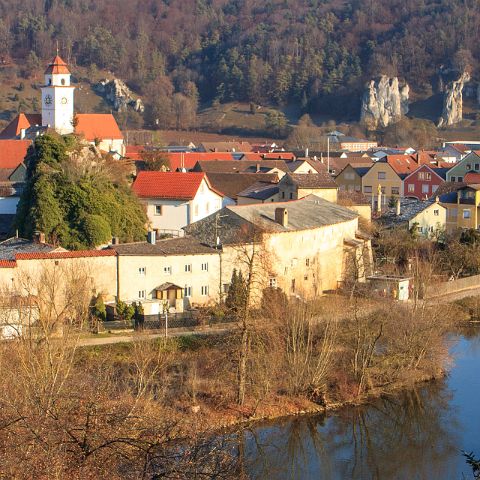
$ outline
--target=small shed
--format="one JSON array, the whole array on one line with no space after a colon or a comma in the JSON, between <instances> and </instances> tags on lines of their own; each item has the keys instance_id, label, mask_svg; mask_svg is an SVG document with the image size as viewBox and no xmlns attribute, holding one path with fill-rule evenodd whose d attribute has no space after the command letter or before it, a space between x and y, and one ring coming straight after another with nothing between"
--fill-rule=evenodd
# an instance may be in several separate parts
<instances>
[{"instance_id":1,"label":"small shed","mask_svg":"<svg viewBox=\"0 0 480 480\"><path fill-rule=\"evenodd\" d=\"M367 279L371 286L373 291L380 296L392 298L401 301L407 301L409 298L410 288L412 277L407 277L392 275L374 275L367 277Z\"/></svg>"},{"instance_id":2,"label":"small shed","mask_svg":"<svg viewBox=\"0 0 480 480\"><path fill-rule=\"evenodd\" d=\"M170 307L176 307L177 301L183 299L183 288L179 286L169 282L162 284L155 289L156 293L156 298L160 300L164 300L168 301Z\"/></svg>"}]
</instances>

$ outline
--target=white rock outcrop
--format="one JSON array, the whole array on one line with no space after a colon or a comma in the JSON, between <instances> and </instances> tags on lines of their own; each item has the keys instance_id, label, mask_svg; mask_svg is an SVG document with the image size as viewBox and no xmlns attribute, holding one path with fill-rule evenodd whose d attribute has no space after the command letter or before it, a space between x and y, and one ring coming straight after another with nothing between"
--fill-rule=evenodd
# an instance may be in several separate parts
<instances>
[{"instance_id":1,"label":"white rock outcrop","mask_svg":"<svg viewBox=\"0 0 480 480\"><path fill-rule=\"evenodd\" d=\"M136 111L142 113L144 112L144 104L140 98L135 98L132 91L128 87L122 80L118 79L109 80L105 79L94 86L95 91L104 97L106 101L110 103L115 110L120 112L125 111L129 108L131 108Z\"/></svg>"},{"instance_id":2,"label":"white rock outcrop","mask_svg":"<svg viewBox=\"0 0 480 480\"><path fill-rule=\"evenodd\" d=\"M391 124L399 121L408 112L409 106L409 86L405 83L401 84L397 77L388 77L384 75L372 80L366 86L362 101L361 114L361 122L373 129L380 127L384 128Z\"/></svg>"},{"instance_id":3,"label":"white rock outcrop","mask_svg":"<svg viewBox=\"0 0 480 480\"><path fill-rule=\"evenodd\" d=\"M454 80L448 83L445 90L442 114L437 126L442 127L453 125L460 122L463 118L463 90L465 83L470 80L470 76L468 72L463 72L457 80Z\"/></svg>"}]
</instances>

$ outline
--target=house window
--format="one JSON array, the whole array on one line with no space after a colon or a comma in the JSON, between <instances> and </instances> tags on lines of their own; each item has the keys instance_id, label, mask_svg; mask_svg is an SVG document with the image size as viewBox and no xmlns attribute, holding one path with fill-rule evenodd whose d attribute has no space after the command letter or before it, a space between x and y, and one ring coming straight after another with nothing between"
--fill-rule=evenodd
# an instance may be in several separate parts
<instances>
[{"instance_id":1,"label":"house window","mask_svg":"<svg viewBox=\"0 0 480 480\"><path fill-rule=\"evenodd\" d=\"M230 283L224 283L223 286L223 293L228 293L230 287Z\"/></svg>"},{"instance_id":2,"label":"house window","mask_svg":"<svg viewBox=\"0 0 480 480\"><path fill-rule=\"evenodd\" d=\"M471 170L471 164L466 164L466 168L468 170L466 171Z\"/></svg>"},{"instance_id":3,"label":"house window","mask_svg":"<svg viewBox=\"0 0 480 480\"><path fill-rule=\"evenodd\" d=\"M452 176L451 179L452 182L455 182L456 181L456 177L454 176Z\"/></svg>"},{"instance_id":4,"label":"house window","mask_svg":"<svg viewBox=\"0 0 480 480\"><path fill-rule=\"evenodd\" d=\"M378 180L385 180L386 178L386 172L378 172Z\"/></svg>"},{"instance_id":5,"label":"house window","mask_svg":"<svg viewBox=\"0 0 480 480\"><path fill-rule=\"evenodd\" d=\"M419 172L418 175L418 179L420 180L424 180L425 178L425 172Z\"/></svg>"},{"instance_id":6,"label":"house window","mask_svg":"<svg viewBox=\"0 0 480 480\"><path fill-rule=\"evenodd\" d=\"M285 193L286 192L282 191L282 199L285 199Z\"/></svg>"},{"instance_id":7,"label":"house window","mask_svg":"<svg viewBox=\"0 0 480 480\"><path fill-rule=\"evenodd\" d=\"M142 291L138 291L138 298L141 299L145 299L146 297L146 291L144 290L140 290Z\"/></svg>"},{"instance_id":8,"label":"house window","mask_svg":"<svg viewBox=\"0 0 480 480\"><path fill-rule=\"evenodd\" d=\"M474 170L478 171L479 169L480 171L480 165L479 163L475 163L477 164L474 164Z\"/></svg>"},{"instance_id":9,"label":"house window","mask_svg":"<svg viewBox=\"0 0 480 480\"><path fill-rule=\"evenodd\" d=\"M291 282L291 292L294 293L295 291L295 279L292 279Z\"/></svg>"},{"instance_id":10,"label":"house window","mask_svg":"<svg viewBox=\"0 0 480 480\"><path fill-rule=\"evenodd\" d=\"M308 281L308 275L304 275L304 281Z\"/></svg>"},{"instance_id":11,"label":"house window","mask_svg":"<svg viewBox=\"0 0 480 480\"><path fill-rule=\"evenodd\" d=\"M463 182L463 177L459 176L457 179L457 180L459 183Z\"/></svg>"},{"instance_id":12,"label":"house window","mask_svg":"<svg viewBox=\"0 0 480 480\"><path fill-rule=\"evenodd\" d=\"M208 285L206 286L201 286L201 295L203 296L207 296L209 291L209 289Z\"/></svg>"},{"instance_id":13,"label":"house window","mask_svg":"<svg viewBox=\"0 0 480 480\"><path fill-rule=\"evenodd\" d=\"M271 277L269 280L269 287L274 288L278 287L277 286L277 279L275 277Z\"/></svg>"},{"instance_id":14,"label":"house window","mask_svg":"<svg viewBox=\"0 0 480 480\"><path fill-rule=\"evenodd\" d=\"M163 270L164 272L164 274L170 275L172 273L171 266L165 266Z\"/></svg>"},{"instance_id":15,"label":"house window","mask_svg":"<svg viewBox=\"0 0 480 480\"><path fill-rule=\"evenodd\" d=\"M184 268L185 268L185 272L191 272L192 270L192 265L190 264L186 264Z\"/></svg>"},{"instance_id":16,"label":"house window","mask_svg":"<svg viewBox=\"0 0 480 480\"><path fill-rule=\"evenodd\" d=\"M470 210L466 209L464 209L463 212L463 218L465 219L469 219L471 218L471 214Z\"/></svg>"},{"instance_id":17,"label":"house window","mask_svg":"<svg viewBox=\"0 0 480 480\"><path fill-rule=\"evenodd\" d=\"M201 266L201 270L204 271L208 271L208 263L202 263Z\"/></svg>"},{"instance_id":18,"label":"house window","mask_svg":"<svg viewBox=\"0 0 480 480\"><path fill-rule=\"evenodd\" d=\"M290 200L294 199L293 198L293 194L294 193L290 192Z\"/></svg>"},{"instance_id":19,"label":"house window","mask_svg":"<svg viewBox=\"0 0 480 480\"><path fill-rule=\"evenodd\" d=\"M146 273L146 267L139 267L138 271L139 275L140 275L144 276Z\"/></svg>"},{"instance_id":20,"label":"house window","mask_svg":"<svg viewBox=\"0 0 480 480\"><path fill-rule=\"evenodd\" d=\"M391 194L394 195L399 195L399 187L391 187Z\"/></svg>"},{"instance_id":21,"label":"house window","mask_svg":"<svg viewBox=\"0 0 480 480\"><path fill-rule=\"evenodd\" d=\"M437 209L438 210L434 210L434 216L439 216L439 210Z\"/></svg>"},{"instance_id":22,"label":"house window","mask_svg":"<svg viewBox=\"0 0 480 480\"><path fill-rule=\"evenodd\" d=\"M372 186L364 186L364 193L372 193Z\"/></svg>"},{"instance_id":23,"label":"house window","mask_svg":"<svg viewBox=\"0 0 480 480\"><path fill-rule=\"evenodd\" d=\"M310 259L308 258L306 258L305 263L305 264L308 268L310 265Z\"/></svg>"},{"instance_id":24,"label":"house window","mask_svg":"<svg viewBox=\"0 0 480 480\"><path fill-rule=\"evenodd\" d=\"M432 185L432 193L433 193L438 189L438 185Z\"/></svg>"},{"instance_id":25,"label":"house window","mask_svg":"<svg viewBox=\"0 0 480 480\"><path fill-rule=\"evenodd\" d=\"M424 193L428 194L429 192L429 185L427 184L422 184L422 193Z\"/></svg>"},{"instance_id":26,"label":"house window","mask_svg":"<svg viewBox=\"0 0 480 480\"><path fill-rule=\"evenodd\" d=\"M162 215L163 214L162 209L162 205L155 205L155 215L158 216Z\"/></svg>"},{"instance_id":27,"label":"house window","mask_svg":"<svg viewBox=\"0 0 480 480\"><path fill-rule=\"evenodd\" d=\"M457 210L456 208L452 208L451 210L450 208L450 217L455 218L457 218Z\"/></svg>"},{"instance_id":28,"label":"house window","mask_svg":"<svg viewBox=\"0 0 480 480\"><path fill-rule=\"evenodd\" d=\"M184 290L184 297L191 297L192 293L192 287L190 286L185 285Z\"/></svg>"},{"instance_id":29,"label":"house window","mask_svg":"<svg viewBox=\"0 0 480 480\"><path fill-rule=\"evenodd\" d=\"M415 185L413 184L408 184L408 191L409 193L413 193L415 190Z\"/></svg>"}]
</instances>

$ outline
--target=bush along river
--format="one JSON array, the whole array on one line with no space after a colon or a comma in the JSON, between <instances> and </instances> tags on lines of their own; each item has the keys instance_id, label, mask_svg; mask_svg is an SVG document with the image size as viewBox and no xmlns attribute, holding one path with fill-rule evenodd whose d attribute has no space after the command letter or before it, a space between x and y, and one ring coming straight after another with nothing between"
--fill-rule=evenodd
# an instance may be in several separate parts
<instances>
[{"instance_id":1,"label":"bush along river","mask_svg":"<svg viewBox=\"0 0 480 480\"><path fill-rule=\"evenodd\" d=\"M290 418L257 426L244 432L240 448L244 472L249 478L261 480L358 479L400 480L431 479L439 480L472 479L473 475L462 454L462 450L480 455L480 328L473 328L451 339L452 364L448 375L445 379L423 384L415 389L376 400L366 406L346 408L326 416L306 416Z\"/></svg>"}]
</instances>

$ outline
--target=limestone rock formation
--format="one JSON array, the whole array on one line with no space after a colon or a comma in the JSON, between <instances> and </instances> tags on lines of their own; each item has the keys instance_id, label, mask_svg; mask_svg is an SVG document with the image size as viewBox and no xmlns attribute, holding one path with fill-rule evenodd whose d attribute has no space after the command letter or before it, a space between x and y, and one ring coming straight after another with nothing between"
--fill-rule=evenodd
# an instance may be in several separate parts
<instances>
[{"instance_id":1,"label":"limestone rock formation","mask_svg":"<svg viewBox=\"0 0 480 480\"><path fill-rule=\"evenodd\" d=\"M361 115L361 122L373 129L380 127L384 128L391 124L399 121L408 112L409 98L409 86L405 83L401 84L396 76L391 78L383 75L376 79L373 79L368 83L362 100Z\"/></svg>"},{"instance_id":2,"label":"limestone rock formation","mask_svg":"<svg viewBox=\"0 0 480 480\"><path fill-rule=\"evenodd\" d=\"M463 117L463 95L462 93L465 83L470 80L470 76L468 72L463 72L458 79L450 82L446 87L443 103L443 107L442 114L437 126L442 127L453 125L461 121Z\"/></svg>"},{"instance_id":3,"label":"limestone rock formation","mask_svg":"<svg viewBox=\"0 0 480 480\"><path fill-rule=\"evenodd\" d=\"M122 80L118 79L109 80L105 79L94 86L95 91L101 95L113 106L115 110L121 112L126 111L129 107L138 112L143 113L144 111L144 104L140 98L135 98L132 92Z\"/></svg>"}]
</instances>

